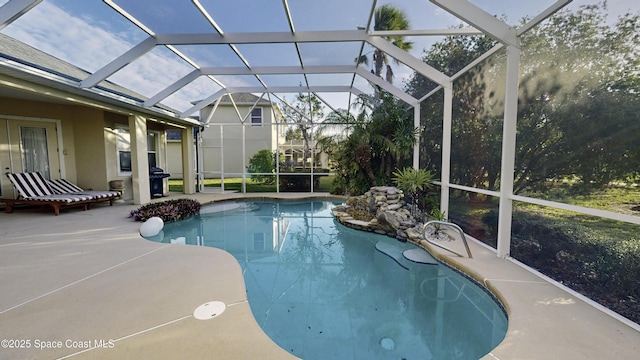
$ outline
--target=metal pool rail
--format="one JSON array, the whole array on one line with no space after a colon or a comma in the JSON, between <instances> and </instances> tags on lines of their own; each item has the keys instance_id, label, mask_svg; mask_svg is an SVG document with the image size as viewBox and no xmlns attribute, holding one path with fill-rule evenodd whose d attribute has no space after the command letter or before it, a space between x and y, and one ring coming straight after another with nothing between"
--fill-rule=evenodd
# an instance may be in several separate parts
<instances>
[{"instance_id":1,"label":"metal pool rail","mask_svg":"<svg viewBox=\"0 0 640 360\"><path fill-rule=\"evenodd\" d=\"M451 227L457 230L460 234L468 256L468 258L473 258L465 236L463 230L457 225L453 223L436 220L431 220L424 224L423 229L423 235L425 240L429 243L433 245L453 253L461 257L465 257L463 255L451 249L439 244L429 240L426 234L426 229L428 225L435 224L443 225Z\"/></svg>"}]
</instances>

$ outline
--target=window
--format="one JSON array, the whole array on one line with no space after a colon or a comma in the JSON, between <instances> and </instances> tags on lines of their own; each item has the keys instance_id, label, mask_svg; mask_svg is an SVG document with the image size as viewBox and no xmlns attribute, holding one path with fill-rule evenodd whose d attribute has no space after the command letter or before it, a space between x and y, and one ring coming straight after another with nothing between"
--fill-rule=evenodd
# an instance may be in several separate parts
<instances>
[{"instance_id":1,"label":"window","mask_svg":"<svg viewBox=\"0 0 640 360\"><path fill-rule=\"evenodd\" d=\"M147 134L147 139L148 157L149 167L158 167L157 158L157 134L153 132Z\"/></svg>"},{"instance_id":2,"label":"window","mask_svg":"<svg viewBox=\"0 0 640 360\"><path fill-rule=\"evenodd\" d=\"M116 135L116 143L118 155L117 157L118 165L118 176L126 176L131 175L132 170L130 133L128 128L120 127L115 129ZM158 134L154 132L149 132L147 135L147 148L149 167L158 167Z\"/></svg>"},{"instance_id":3,"label":"window","mask_svg":"<svg viewBox=\"0 0 640 360\"><path fill-rule=\"evenodd\" d=\"M166 130L166 135L167 141L181 141L181 130Z\"/></svg>"},{"instance_id":4,"label":"window","mask_svg":"<svg viewBox=\"0 0 640 360\"><path fill-rule=\"evenodd\" d=\"M116 138L116 143L118 155L117 157L118 165L118 175L123 176L130 175L132 170L131 157L131 153L130 134L128 128L115 128Z\"/></svg>"},{"instance_id":5,"label":"window","mask_svg":"<svg viewBox=\"0 0 640 360\"><path fill-rule=\"evenodd\" d=\"M22 153L23 169L26 172L40 172L46 179L50 179L49 157L48 150L46 128L32 127L24 127L20 126L20 141Z\"/></svg>"},{"instance_id":6,"label":"window","mask_svg":"<svg viewBox=\"0 0 640 360\"><path fill-rule=\"evenodd\" d=\"M263 121L262 116L262 108L254 108L251 113L251 125L254 126L262 126Z\"/></svg>"}]
</instances>

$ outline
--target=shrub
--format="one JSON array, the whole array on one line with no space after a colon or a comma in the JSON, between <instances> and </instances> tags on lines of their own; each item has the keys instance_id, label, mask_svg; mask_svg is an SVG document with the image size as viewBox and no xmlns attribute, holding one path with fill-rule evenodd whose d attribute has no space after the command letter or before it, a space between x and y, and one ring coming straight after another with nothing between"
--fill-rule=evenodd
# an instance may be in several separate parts
<instances>
[{"instance_id":1,"label":"shrub","mask_svg":"<svg viewBox=\"0 0 640 360\"><path fill-rule=\"evenodd\" d=\"M279 177L279 185L281 191L311 191L311 168L306 169L298 169L290 170L291 174L281 174ZM313 180L314 190L318 191L320 184L320 178L329 175L329 169L318 168L313 170L314 171Z\"/></svg>"},{"instance_id":2,"label":"shrub","mask_svg":"<svg viewBox=\"0 0 640 360\"><path fill-rule=\"evenodd\" d=\"M247 171L250 173L273 173L275 169L274 164L274 155L271 151L267 149L263 149L254 154L251 158L247 167ZM264 175L254 174L256 175L251 175L251 179L257 183L266 184L273 184L275 180L275 175Z\"/></svg>"},{"instance_id":3,"label":"shrub","mask_svg":"<svg viewBox=\"0 0 640 360\"><path fill-rule=\"evenodd\" d=\"M161 218L165 222L171 222L185 219L198 214L202 205L198 201L190 199L175 199L159 202L146 204L135 210L132 210L130 214L136 221L145 221L150 218L156 216Z\"/></svg>"}]
</instances>

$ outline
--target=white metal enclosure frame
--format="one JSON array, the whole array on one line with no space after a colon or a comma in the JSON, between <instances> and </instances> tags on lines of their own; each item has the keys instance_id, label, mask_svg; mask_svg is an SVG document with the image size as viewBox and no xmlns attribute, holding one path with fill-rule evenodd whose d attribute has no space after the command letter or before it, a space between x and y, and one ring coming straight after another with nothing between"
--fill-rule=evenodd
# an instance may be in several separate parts
<instances>
[{"instance_id":1,"label":"white metal enclosure frame","mask_svg":"<svg viewBox=\"0 0 640 360\"><path fill-rule=\"evenodd\" d=\"M281 4L288 23L289 31L263 32L225 32L201 0L191 0L191 4L215 31L208 33L155 33L150 25L144 23L126 11L118 0L103 0L107 5L147 34L146 38L91 74L71 85L79 90L111 96L98 86L111 76L157 47L166 47L193 69L167 86L155 89L155 94L135 104L144 110L153 111L164 100L200 78L205 77L215 82L220 87L202 99L196 99L189 109L174 112L177 119L184 119L198 114L200 110L213 103L214 110L222 96L235 93L275 94L280 93L349 93L349 104L352 96L364 94L368 91L355 85L357 79L381 88L414 108L414 125L420 126L420 103L442 89L444 93L443 134L442 147L441 210L448 213L450 189L455 188L499 197L498 257L509 256L511 227L512 205L514 200L567 208L573 211L639 224L637 217L516 196L513 192L520 56L520 36L568 4L572 0L559 0L520 27L511 26L466 0L431 0L429 1L470 26L462 28L374 31L372 24L378 1L372 0L366 10L368 20L366 26L353 30L311 31L296 31L296 22L287 0L282 0ZM450 183L453 81L503 47L507 51L507 72L505 88L500 188L498 192L470 188ZM378 49L415 72L435 82L439 86L419 100L355 63L335 65L306 65L301 54L300 45L308 43L340 43L353 42L361 44L359 53L352 54L354 59L362 56L365 45ZM483 34L497 41L498 45L474 61L458 73L450 76L439 71L387 41L384 36L464 36ZM252 66L239 49L243 44L293 44L298 54L297 65ZM244 66L202 66L176 48L182 45L221 45L229 47L238 57ZM43 0L11 0L0 8L0 31L40 4ZM346 74L351 76L351 85L311 85L307 76L318 74ZM306 80L298 86L270 86L261 78L270 75L293 75L300 75ZM225 83L218 78L228 76L253 76L260 86L241 86ZM414 149L413 166L419 168L419 144ZM0 70L17 68L9 62L0 62ZM210 117L200 121L205 125L211 121Z\"/></svg>"}]
</instances>

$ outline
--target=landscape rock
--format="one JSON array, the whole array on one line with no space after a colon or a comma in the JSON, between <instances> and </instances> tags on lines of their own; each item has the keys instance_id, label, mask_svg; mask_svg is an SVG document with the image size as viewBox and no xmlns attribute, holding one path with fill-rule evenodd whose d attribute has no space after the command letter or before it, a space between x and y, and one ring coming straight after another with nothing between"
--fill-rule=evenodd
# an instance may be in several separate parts
<instances>
[{"instance_id":1,"label":"landscape rock","mask_svg":"<svg viewBox=\"0 0 640 360\"><path fill-rule=\"evenodd\" d=\"M344 225L355 229L369 231L379 234L384 234L402 241L411 241L417 243L422 239L420 224L414 219L409 208L403 198L403 192L396 187L386 186L377 186L360 196L355 196L348 198L344 205L340 205L333 208L333 214L336 220Z\"/></svg>"}]
</instances>

